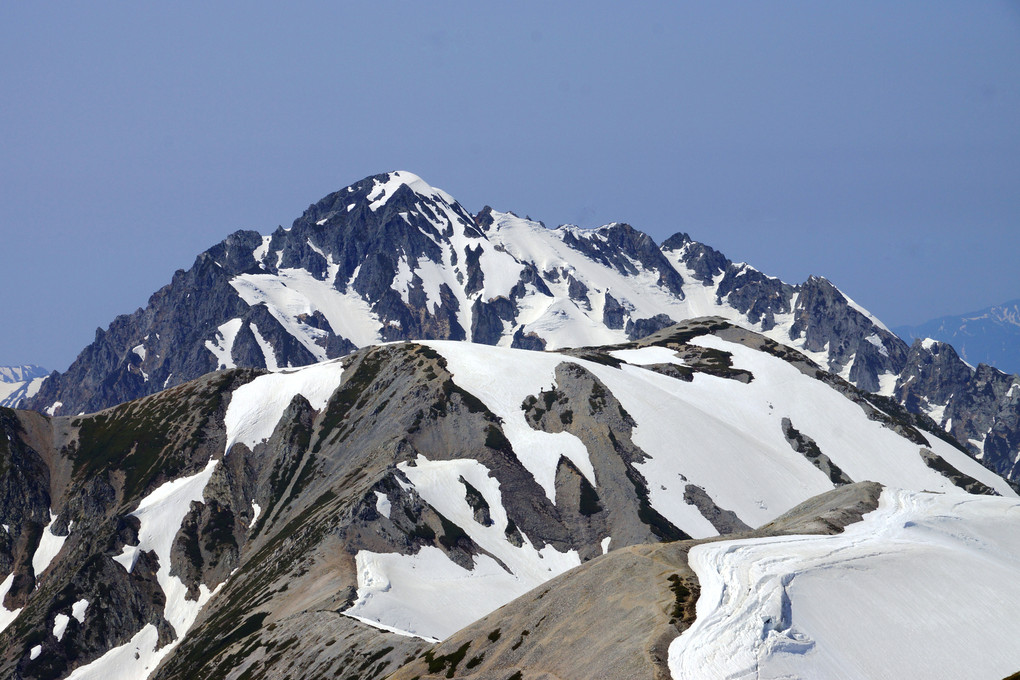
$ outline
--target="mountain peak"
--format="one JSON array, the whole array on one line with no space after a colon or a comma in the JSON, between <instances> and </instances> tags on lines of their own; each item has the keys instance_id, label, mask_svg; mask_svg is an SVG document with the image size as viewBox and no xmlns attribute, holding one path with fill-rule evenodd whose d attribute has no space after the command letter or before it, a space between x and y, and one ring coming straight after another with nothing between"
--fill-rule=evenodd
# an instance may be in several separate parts
<instances>
[{"instance_id":1,"label":"mountain peak","mask_svg":"<svg viewBox=\"0 0 1020 680\"><path fill-rule=\"evenodd\" d=\"M434 200L440 200L451 205L457 203L456 199L443 190L433 187L416 174L406 171L394 171L370 178L375 184L366 197L370 202L370 210L375 211L384 204L403 187L406 187L412 192L422 197Z\"/></svg>"}]
</instances>

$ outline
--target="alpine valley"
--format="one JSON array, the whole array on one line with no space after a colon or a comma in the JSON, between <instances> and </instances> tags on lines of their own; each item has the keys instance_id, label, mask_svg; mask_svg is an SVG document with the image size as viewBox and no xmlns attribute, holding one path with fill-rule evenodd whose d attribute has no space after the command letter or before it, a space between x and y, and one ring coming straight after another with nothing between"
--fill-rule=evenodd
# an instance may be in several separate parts
<instances>
[{"instance_id":1,"label":"alpine valley","mask_svg":"<svg viewBox=\"0 0 1020 680\"><path fill-rule=\"evenodd\" d=\"M369 177L310 206L292 226L267 236L240 230L201 255L135 313L116 318L68 369L22 388L17 409L0 409L0 677L89 679L478 678L513 680L608 678L1003 678L1020 670L1020 530L1020 377L963 362L949 344L920 338L909 346L823 277L789 285L678 233L660 245L627 224L556 228L488 208L472 216L454 198L408 172Z\"/></svg>"}]
</instances>

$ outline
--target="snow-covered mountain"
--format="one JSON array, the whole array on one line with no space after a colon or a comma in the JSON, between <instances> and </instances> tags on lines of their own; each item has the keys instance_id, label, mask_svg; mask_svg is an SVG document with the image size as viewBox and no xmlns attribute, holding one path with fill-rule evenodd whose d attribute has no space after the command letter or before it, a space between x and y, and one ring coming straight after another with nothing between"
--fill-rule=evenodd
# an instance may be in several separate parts
<instances>
[{"instance_id":1,"label":"snow-covered mountain","mask_svg":"<svg viewBox=\"0 0 1020 680\"><path fill-rule=\"evenodd\" d=\"M1020 480L1020 390L1011 387L1020 380L983 366L954 368L951 389L918 378L935 362L927 342L909 346L824 278L812 277L800 285L789 285L678 233L660 245L628 224L612 224L592 230L566 226L548 230L540 223L487 208L472 216L453 197L410 173L397 172L367 178L312 204L292 226L265 236L253 231L239 231L199 256L191 269L177 271L171 283L152 296L147 307L113 321L63 374L49 378L24 406L56 415L92 412L186 382L218 368L238 366L270 369L313 364L383 340L448 339L527 349L552 349L619 342L643 337L674 322L705 315L718 315L802 351L825 368L866 390L899 399L915 411L933 416L994 470Z\"/></svg>"},{"instance_id":2,"label":"snow-covered mountain","mask_svg":"<svg viewBox=\"0 0 1020 680\"><path fill-rule=\"evenodd\" d=\"M1011 374L1020 373L1020 300L1014 300L1003 304L993 306L967 314L941 317L916 326L905 326L894 328L895 332L908 341L929 338L952 344L963 360L973 365L985 363Z\"/></svg>"},{"instance_id":3,"label":"snow-covered mountain","mask_svg":"<svg viewBox=\"0 0 1020 680\"><path fill-rule=\"evenodd\" d=\"M39 366L31 365L20 365L16 366L0 366L0 407L14 407L22 401L35 395L48 375L47 371Z\"/></svg>"},{"instance_id":4,"label":"snow-covered mountain","mask_svg":"<svg viewBox=\"0 0 1020 680\"><path fill-rule=\"evenodd\" d=\"M519 596L542 598L535 588L605 554L660 541L709 540L771 522L816 495L871 479L891 488L938 492L960 505L978 493L1018 501L1012 487L970 457L930 419L868 394L767 337L712 317L661 330L640 341L620 345L541 352L452 341L383 344L297 370L226 370L92 415L52 417L29 411L0 410L0 576L0 676L16 678L167 678L384 677L404 665L441 666L453 678L459 666L432 646ZM463 676L484 661L461 654ZM673 640L681 629L669 622L657 635ZM641 652L634 662L662 670ZM583 607L571 619L584 629ZM666 592L678 584L663 577Z\"/></svg>"}]
</instances>

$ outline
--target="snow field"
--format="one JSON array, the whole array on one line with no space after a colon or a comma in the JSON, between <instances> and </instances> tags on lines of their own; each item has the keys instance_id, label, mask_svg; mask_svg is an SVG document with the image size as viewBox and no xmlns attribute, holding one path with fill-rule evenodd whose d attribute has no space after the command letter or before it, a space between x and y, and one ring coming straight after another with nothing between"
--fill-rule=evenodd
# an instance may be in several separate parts
<instances>
[{"instance_id":1,"label":"snow field","mask_svg":"<svg viewBox=\"0 0 1020 680\"><path fill-rule=\"evenodd\" d=\"M236 366L232 359L232 348L237 334L241 327L242 323L242 319L231 319L218 327L217 333L214 340L206 340L205 347L216 357L218 364L218 369L224 369L235 368Z\"/></svg>"},{"instance_id":2,"label":"snow field","mask_svg":"<svg viewBox=\"0 0 1020 680\"><path fill-rule=\"evenodd\" d=\"M158 632L154 624L147 624L126 643L110 650L100 658L73 671L65 680L139 680L147 677L170 652L177 644L172 643L158 649Z\"/></svg>"},{"instance_id":3,"label":"snow field","mask_svg":"<svg viewBox=\"0 0 1020 680\"><path fill-rule=\"evenodd\" d=\"M230 284L244 301L252 306L264 304L276 320L319 361L327 359L324 347L316 342L327 333L298 320L300 315L311 315L318 311L322 313L336 334L346 338L359 347L379 342L382 325L368 303L350 288L350 281L345 294L333 288L333 279L319 280L303 269L279 269L277 274L242 274L231 279ZM337 266L329 259L331 270ZM356 278L357 272L351 278Z\"/></svg>"},{"instance_id":4,"label":"snow field","mask_svg":"<svg viewBox=\"0 0 1020 680\"><path fill-rule=\"evenodd\" d=\"M840 534L829 536L796 536L716 542L693 548L688 558L702 585L695 623L669 646L669 668L674 680L712 678L923 678L1004 677L1020 667L1020 652L1014 643L1020 633L1020 618L1013 605L1020 593L1016 572L1020 559L1020 533L1014 530L1020 515L1020 502L1013 499L886 489L876 510Z\"/></svg>"},{"instance_id":5,"label":"snow field","mask_svg":"<svg viewBox=\"0 0 1020 680\"><path fill-rule=\"evenodd\" d=\"M649 346L641 348L609 351L609 355L632 365L643 366L657 364L663 364L686 365L677 355L675 351L666 347L656 346Z\"/></svg>"}]
</instances>

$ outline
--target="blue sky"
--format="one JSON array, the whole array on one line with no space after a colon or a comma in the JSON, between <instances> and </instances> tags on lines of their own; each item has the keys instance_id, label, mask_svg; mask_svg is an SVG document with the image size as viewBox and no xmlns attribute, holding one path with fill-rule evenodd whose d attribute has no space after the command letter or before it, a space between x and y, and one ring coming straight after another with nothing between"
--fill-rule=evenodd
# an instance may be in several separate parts
<instances>
[{"instance_id":1,"label":"blue sky","mask_svg":"<svg viewBox=\"0 0 1020 680\"><path fill-rule=\"evenodd\" d=\"M823 274L890 325L915 323L1020 297L1020 3L972 2L886 2L654 3L513 3L2 3L0 10L0 228L2 238L0 363L36 363L61 370L117 314L131 312L203 250L241 227L268 233L329 192L374 173L405 168L453 194L471 211L487 204L555 224L625 221L661 240L679 230L791 283Z\"/></svg>"}]
</instances>

